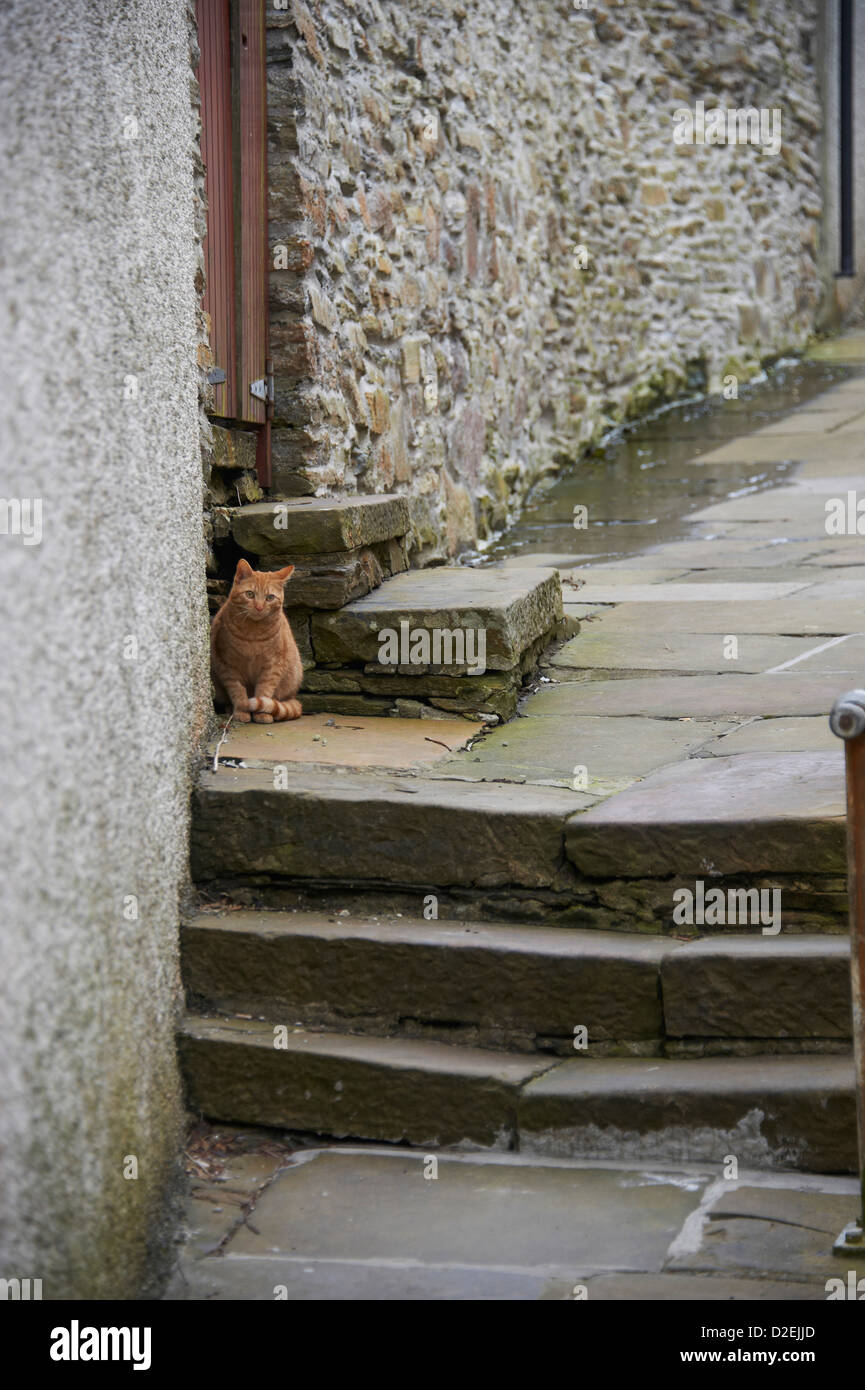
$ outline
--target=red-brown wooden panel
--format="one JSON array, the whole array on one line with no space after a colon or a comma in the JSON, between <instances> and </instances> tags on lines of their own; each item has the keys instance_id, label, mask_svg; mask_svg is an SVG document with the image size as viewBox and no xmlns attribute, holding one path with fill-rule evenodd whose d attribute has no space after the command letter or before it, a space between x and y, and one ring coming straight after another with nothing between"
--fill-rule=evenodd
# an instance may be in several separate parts
<instances>
[{"instance_id":1,"label":"red-brown wooden panel","mask_svg":"<svg viewBox=\"0 0 865 1390\"><path fill-rule=\"evenodd\" d=\"M215 366L225 372L226 382L214 386L214 414L232 418L236 408L235 262L233 189L231 61L229 0L197 0L197 18L200 53L199 82L201 91L202 155L206 171L205 188L208 205L207 230L204 246L206 282L203 305L211 320L210 340Z\"/></svg>"},{"instance_id":2,"label":"red-brown wooden panel","mask_svg":"<svg viewBox=\"0 0 865 1390\"><path fill-rule=\"evenodd\" d=\"M266 157L266 62L264 0L237 0L237 59L240 179L240 313L241 321L237 417L247 421L264 424L267 415L265 403L250 395L250 383L265 377L267 352L268 298Z\"/></svg>"}]
</instances>

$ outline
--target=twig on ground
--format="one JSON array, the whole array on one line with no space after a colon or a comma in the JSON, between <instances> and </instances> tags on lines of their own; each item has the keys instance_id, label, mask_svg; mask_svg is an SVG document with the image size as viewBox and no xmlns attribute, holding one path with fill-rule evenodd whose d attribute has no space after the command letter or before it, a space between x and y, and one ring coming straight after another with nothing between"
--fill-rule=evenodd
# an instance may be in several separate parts
<instances>
[{"instance_id":1,"label":"twig on ground","mask_svg":"<svg viewBox=\"0 0 865 1390\"><path fill-rule=\"evenodd\" d=\"M219 751L222 745L226 740L229 728L233 719L233 711L223 729L219 742L215 751L213 763L212 772L216 774L218 766Z\"/></svg>"}]
</instances>

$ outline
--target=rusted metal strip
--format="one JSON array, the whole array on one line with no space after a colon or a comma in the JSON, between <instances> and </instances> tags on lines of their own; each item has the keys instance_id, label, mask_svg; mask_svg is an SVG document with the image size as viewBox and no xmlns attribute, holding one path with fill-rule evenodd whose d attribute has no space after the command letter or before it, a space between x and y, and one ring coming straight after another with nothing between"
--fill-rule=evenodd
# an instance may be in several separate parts
<instances>
[{"instance_id":1,"label":"rusted metal strip","mask_svg":"<svg viewBox=\"0 0 865 1390\"><path fill-rule=\"evenodd\" d=\"M198 75L201 92L202 155L206 170L207 228L204 246L206 281L202 307L210 317L210 341L215 367L225 372L225 381L214 387L214 414L230 418L235 414L236 386L235 264L234 233L230 29L229 0L197 0L197 18L200 59Z\"/></svg>"},{"instance_id":2,"label":"rusted metal strip","mask_svg":"<svg viewBox=\"0 0 865 1390\"><path fill-rule=\"evenodd\" d=\"M830 718L830 726L833 732L845 741L848 887L851 937L851 972L855 1073L859 1152L860 1203L858 1218L845 1228L834 1247L837 1255L865 1258L865 992L865 852L865 690L858 689L848 693L835 703Z\"/></svg>"},{"instance_id":3,"label":"rusted metal strip","mask_svg":"<svg viewBox=\"0 0 865 1390\"><path fill-rule=\"evenodd\" d=\"M266 58L264 0L237 0L237 64L240 174L240 345L238 418L263 425L267 418L266 404L250 394L250 383L265 376L268 338L268 290L266 156Z\"/></svg>"}]
</instances>

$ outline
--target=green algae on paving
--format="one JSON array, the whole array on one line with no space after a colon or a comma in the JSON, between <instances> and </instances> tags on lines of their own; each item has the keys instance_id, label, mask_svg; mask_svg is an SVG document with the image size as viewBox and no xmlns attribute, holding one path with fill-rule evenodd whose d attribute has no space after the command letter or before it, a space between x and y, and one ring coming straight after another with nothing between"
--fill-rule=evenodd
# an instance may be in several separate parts
<instances>
[{"instance_id":1,"label":"green algae on paving","mask_svg":"<svg viewBox=\"0 0 865 1390\"><path fill-rule=\"evenodd\" d=\"M816 362L865 364L865 331L847 330L843 335L818 342L809 347L805 355L808 360Z\"/></svg>"},{"instance_id":2,"label":"green algae on paving","mask_svg":"<svg viewBox=\"0 0 865 1390\"><path fill-rule=\"evenodd\" d=\"M774 674L664 675L604 680L569 681L543 687L529 702L528 709L535 716L602 715L619 717L645 715L660 718L689 718L701 716L730 720L756 715L816 715L828 711L837 695L838 681L835 674L799 673L795 669ZM620 728L618 737L627 737L626 730Z\"/></svg>"},{"instance_id":3,"label":"green algae on paving","mask_svg":"<svg viewBox=\"0 0 865 1390\"><path fill-rule=\"evenodd\" d=\"M537 717L532 713L492 730L474 743L471 749L439 764L430 776L486 781L521 781L572 786L580 768L580 789L593 796L605 796L621 789L653 769L691 755L736 725L721 721L680 721L636 717L629 724L627 740L616 722L604 717Z\"/></svg>"},{"instance_id":4,"label":"green algae on paving","mask_svg":"<svg viewBox=\"0 0 865 1390\"><path fill-rule=\"evenodd\" d=\"M653 634L638 630L612 631L604 624L587 624L577 637L564 644L549 660L547 668L559 682L568 680L568 672L639 671L663 671L685 673L761 673L788 661L798 660L803 668L811 661L818 663L815 669L848 669L836 664L845 658L833 655L837 649L831 648L823 654L832 664L823 668L818 657L810 657L816 645L813 637L793 637L752 634L737 636L733 657L727 634L702 634L668 632Z\"/></svg>"},{"instance_id":5,"label":"green algae on paving","mask_svg":"<svg viewBox=\"0 0 865 1390\"><path fill-rule=\"evenodd\" d=\"M722 601L678 603L670 597L663 603L648 602L637 605L609 605L605 608L576 602L568 605L568 612L581 621L585 618L602 625L609 631L740 634L755 634L828 637L861 633L863 623L863 604L853 599L840 599L837 603L824 599L805 598L801 590L797 595L768 602L726 603Z\"/></svg>"},{"instance_id":6,"label":"green algae on paving","mask_svg":"<svg viewBox=\"0 0 865 1390\"><path fill-rule=\"evenodd\" d=\"M587 604L715 602L740 603L769 601L790 596L806 586L807 580L786 583L766 582L743 584L729 578L719 583L701 583L699 576L686 582L669 583L665 585L653 584L606 584L602 579L587 575L585 586L580 588L578 598Z\"/></svg>"}]
</instances>

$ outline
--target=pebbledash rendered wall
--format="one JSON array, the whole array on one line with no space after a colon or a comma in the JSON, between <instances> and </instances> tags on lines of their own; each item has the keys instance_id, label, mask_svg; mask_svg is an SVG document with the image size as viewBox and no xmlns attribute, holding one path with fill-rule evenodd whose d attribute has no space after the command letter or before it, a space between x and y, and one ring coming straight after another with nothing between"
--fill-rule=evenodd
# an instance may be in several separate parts
<instances>
[{"instance_id":1,"label":"pebbledash rendered wall","mask_svg":"<svg viewBox=\"0 0 865 1390\"><path fill-rule=\"evenodd\" d=\"M718 390L727 372L744 379L768 356L803 346L813 328L820 295L820 116L815 0L648 0L617 5L561 0L320 0L267 0L272 341L276 373L274 492L283 497L397 490L413 499L415 564L461 550L504 525L538 477L573 459L610 426L690 383ZM674 112L703 108L764 109L767 144L676 144Z\"/></svg>"},{"instance_id":2,"label":"pebbledash rendered wall","mask_svg":"<svg viewBox=\"0 0 865 1390\"><path fill-rule=\"evenodd\" d=\"M174 1045L178 1001L178 900L186 879L190 763L206 716L208 686L199 421L201 214L191 16L184 0L67 0L60 6L9 0L0 8L0 150L2 157L0 308L0 494L0 689L2 693L0 836L0 1094L2 1101L0 1279L42 1280L41 1297L129 1298L155 1291L172 1260L182 1111ZM13 501L30 505L18 529Z\"/></svg>"}]
</instances>

